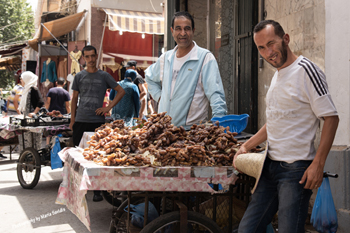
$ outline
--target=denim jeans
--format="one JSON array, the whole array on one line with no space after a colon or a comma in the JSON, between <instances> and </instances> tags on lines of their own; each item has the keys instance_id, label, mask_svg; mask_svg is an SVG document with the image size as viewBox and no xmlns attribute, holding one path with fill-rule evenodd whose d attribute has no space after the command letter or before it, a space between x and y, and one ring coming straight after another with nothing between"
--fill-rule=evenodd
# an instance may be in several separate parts
<instances>
[{"instance_id":1,"label":"denim jeans","mask_svg":"<svg viewBox=\"0 0 350 233\"><path fill-rule=\"evenodd\" d=\"M278 161L273 161L267 157L264 166L262 174L256 189L241 222L240 223L238 233L252 233L265 232L267 225L271 222L273 217L278 210L278 231L284 233L305 233L304 227L308 212L308 208L309 200L313 191L309 189L304 189L304 184L299 184L300 181L305 171L311 163L313 161L297 161L293 163L289 163Z\"/></svg>"}]
</instances>

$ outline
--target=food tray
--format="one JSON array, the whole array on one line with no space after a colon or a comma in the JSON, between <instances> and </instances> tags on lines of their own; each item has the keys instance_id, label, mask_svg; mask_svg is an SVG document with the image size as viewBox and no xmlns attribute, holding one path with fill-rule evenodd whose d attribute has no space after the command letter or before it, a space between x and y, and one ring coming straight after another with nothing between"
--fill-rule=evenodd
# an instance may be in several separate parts
<instances>
[{"instance_id":1,"label":"food tray","mask_svg":"<svg viewBox=\"0 0 350 233\"><path fill-rule=\"evenodd\" d=\"M69 124L70 122L70 118L63 118L59 120L52 120L49 118L36 118L38 119L32 118L24 118L10 117L10 124L18 124L22 126L49 126L56 125Z\"/></svg>"}]
</instances>

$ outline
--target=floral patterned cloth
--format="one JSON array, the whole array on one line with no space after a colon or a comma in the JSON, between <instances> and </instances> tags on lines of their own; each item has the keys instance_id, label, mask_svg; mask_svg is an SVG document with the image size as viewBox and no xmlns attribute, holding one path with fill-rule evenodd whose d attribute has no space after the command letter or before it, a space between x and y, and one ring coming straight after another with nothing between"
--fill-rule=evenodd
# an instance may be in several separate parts
<instances>
[{"instance_id":1,"label":"floral patterned cloth","mask_svg":"<svg viewBox=\"0 0 350 233\"><path fill-rule=\"evenodd\" d=\"M130 191L167 191L190 192L203 192L216 193L207 183L220 184L224 187L234 183L238 178L233 172L233 167L161 167L157 168L153 167L132 167L100 166L91 161L85 160L82 155L82 149L78 148L64 148L59 154L61 160L65 162L63 173L63 181L60 186L55 204L61 204L66 205L69 210L77 216L86 227L90 230L90 221L88 208L85 196L88 190L107 190Z\"/></svg>"}]
</instances>

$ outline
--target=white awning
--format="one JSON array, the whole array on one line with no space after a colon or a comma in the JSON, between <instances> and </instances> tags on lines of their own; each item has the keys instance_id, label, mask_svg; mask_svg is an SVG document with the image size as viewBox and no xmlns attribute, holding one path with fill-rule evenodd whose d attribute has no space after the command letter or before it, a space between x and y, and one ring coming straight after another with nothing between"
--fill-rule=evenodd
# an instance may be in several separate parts
<instances>
[{"instance_id":1,"label":"white awning","mask_svg":"<svg viewBox=\"0 0 350 233\"><path fill-rule=\"evenodd\" d=\"M125 31L141 33L154 34L164 34L164 18L162 14L156 13L141 12L124 10L112 9L104 9L109 18L109 30L114 31Z\"/></svg>"}]
</instances>

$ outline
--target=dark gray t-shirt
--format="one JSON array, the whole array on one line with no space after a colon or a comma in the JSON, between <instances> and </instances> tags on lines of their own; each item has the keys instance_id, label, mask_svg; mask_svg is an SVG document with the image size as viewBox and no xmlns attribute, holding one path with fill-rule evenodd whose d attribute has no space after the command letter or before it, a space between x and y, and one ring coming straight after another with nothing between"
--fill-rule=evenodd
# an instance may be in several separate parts
<instances>
[{"instance_id":1,"label":"dark gray t-shirt","mask_svg":"<svg viewBox=\"0 0 350 233\"><path fill-rule=\"evenodd\" d=\"M79 92L79 104L77 109L75 121L77 122L94 123L105 123L105 117L96 115L95 111L99 108L103 106L103 103L107 88L111 88L114 89L118 84L111 75L106 72L99 70L94 73L90 73L84 70L76 74L73 82L72 89Z\"/></svg>"}]
</instances>

